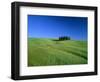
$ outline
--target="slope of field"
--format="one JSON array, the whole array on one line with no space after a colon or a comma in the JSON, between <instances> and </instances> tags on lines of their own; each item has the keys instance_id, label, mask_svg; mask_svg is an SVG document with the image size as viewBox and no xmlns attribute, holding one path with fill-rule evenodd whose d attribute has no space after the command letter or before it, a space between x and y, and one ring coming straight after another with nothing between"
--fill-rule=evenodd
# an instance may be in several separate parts
<instances>
[{"instance_id":1,"label":"slope of field","mask_svg":"<svg viewBox=\"0 0 100 82\"><path fill-rule=\"evenodd\" d=\"M72 40L60 41L56 41L52 39L48 39L34 38L29 38L28 41L28 66L41 66L56 65L64 65L79 64L87 64L87 59L88 61L87 54L87 42L85 41L76 41Z\"/></svg>"}]
</instances>

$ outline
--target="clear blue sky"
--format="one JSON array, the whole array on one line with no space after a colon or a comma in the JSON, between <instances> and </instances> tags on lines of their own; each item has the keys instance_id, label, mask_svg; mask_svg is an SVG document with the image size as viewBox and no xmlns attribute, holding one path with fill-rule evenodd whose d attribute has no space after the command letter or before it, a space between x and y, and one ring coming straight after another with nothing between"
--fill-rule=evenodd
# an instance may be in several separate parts
<instances>
[{"instance_id":1,"label":"clear blue sky","mask_svg":"<svg viewBox=\"0 0 100 82\"><path fill-rule=\"evenodd\" d=\"M39 38L58 38L60 36L68 36L72 38L70 39L77 40L87 40L87 29L88 19L85 17L74 17L58 16L47 16L43 15L45 16L41 15L28 15L28 37Z\"/></svg>"}]
</instances>

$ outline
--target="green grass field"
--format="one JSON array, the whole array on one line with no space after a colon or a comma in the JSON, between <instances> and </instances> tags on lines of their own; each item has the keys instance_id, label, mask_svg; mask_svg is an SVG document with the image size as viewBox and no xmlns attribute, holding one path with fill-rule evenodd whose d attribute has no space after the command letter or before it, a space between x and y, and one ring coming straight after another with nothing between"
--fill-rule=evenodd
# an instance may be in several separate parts
<instances>
[{"instance_id":1,"label":"green grass field","mask_svg":"<svg viewBox=\"0 0 100 82\"><path fill-rule=\"evenodd\" d=\"M28 66L42 66L57 65L67 65L82 64L87 64L88 59L87 56L88 58L87 53L87 42L85 41L79 41L71 40L59 41L55 41L52 39L33 38L29 38L28 41Z\"/></svg>"}]
</instances>

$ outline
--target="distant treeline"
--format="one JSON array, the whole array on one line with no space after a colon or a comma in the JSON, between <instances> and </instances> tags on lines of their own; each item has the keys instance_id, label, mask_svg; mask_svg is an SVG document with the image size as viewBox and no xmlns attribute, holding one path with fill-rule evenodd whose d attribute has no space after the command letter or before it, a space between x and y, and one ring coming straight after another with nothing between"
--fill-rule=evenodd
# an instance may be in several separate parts
<instances>
[{"instance_id":1,"label":"distant treeline","mask_svg":"<svg viewBox=\"0 0 100 82\"><path fill-rule=\"evenodd\" d=\"M71 38L67 36L61 36L60 38L59 36L59 41L66 40L70 40Z\"/></svg>"}]
</instances>

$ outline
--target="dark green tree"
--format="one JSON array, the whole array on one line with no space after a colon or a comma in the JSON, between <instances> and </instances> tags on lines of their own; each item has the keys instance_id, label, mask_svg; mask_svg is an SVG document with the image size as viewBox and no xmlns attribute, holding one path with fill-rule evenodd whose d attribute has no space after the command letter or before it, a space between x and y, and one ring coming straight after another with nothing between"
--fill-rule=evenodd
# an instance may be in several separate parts
<instances>
[{"instance_id":1,"label":"dark green tree","mask_svg":"<svg viewBox=\"0 0 100 82\"><path fill-rule=\"evenodd\" d=\"M66 36L61 36L60 38L59 36L59 41L68 40L70 40L70 37Z\"/></svg>"}]
</instances>

